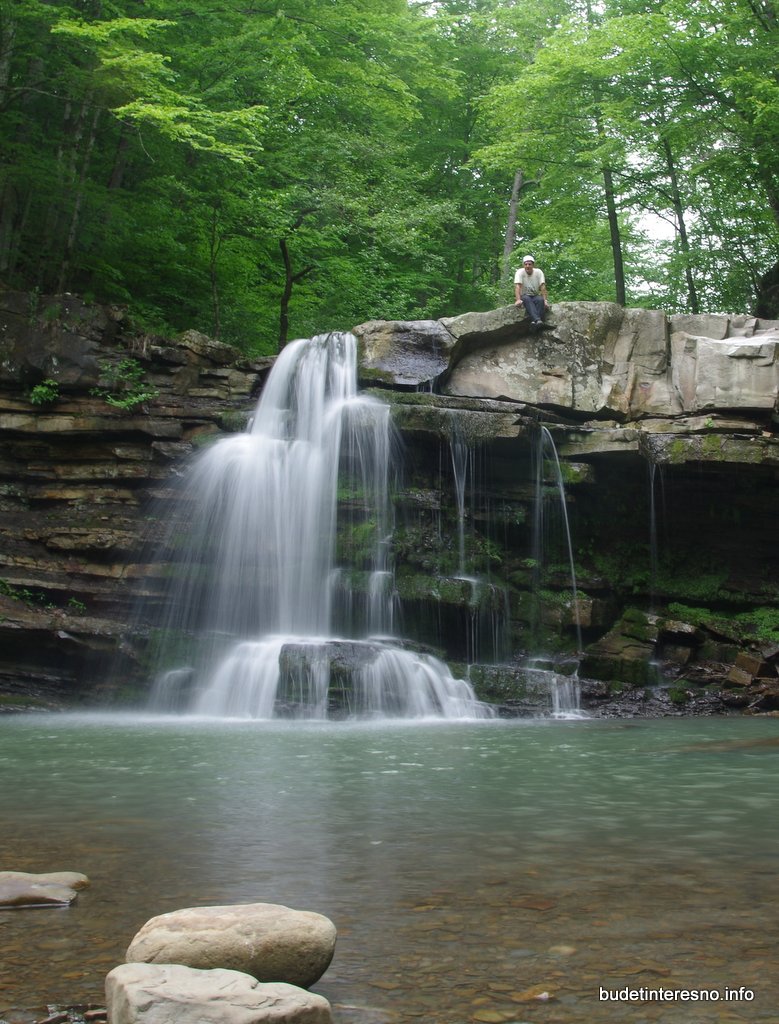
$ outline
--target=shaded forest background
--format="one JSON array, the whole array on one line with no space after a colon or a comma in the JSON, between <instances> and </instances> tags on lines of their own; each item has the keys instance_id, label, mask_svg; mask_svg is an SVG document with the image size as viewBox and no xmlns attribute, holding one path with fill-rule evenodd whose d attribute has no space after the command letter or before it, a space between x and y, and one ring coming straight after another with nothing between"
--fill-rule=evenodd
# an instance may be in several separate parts
<instances>
[{"instance_id":1,"label":"shaded forest background","mask_svg":"<svg viewBox=\"0 0 779 1024\"><path fill-rule=\"evenodd\" d=\"M609 300L676 311L748 311L779 315L770 287L779 283L779 28L774 0L272 0L0 0L0 285L47 294L64 291L129 306L139 326L161 332L193 327L258 354L272 352L287 339L350 326L370 318L417 319L495 307L512 301L510 275L528 249L547 273L552 300Z\"/></svg>"}]
</instances>

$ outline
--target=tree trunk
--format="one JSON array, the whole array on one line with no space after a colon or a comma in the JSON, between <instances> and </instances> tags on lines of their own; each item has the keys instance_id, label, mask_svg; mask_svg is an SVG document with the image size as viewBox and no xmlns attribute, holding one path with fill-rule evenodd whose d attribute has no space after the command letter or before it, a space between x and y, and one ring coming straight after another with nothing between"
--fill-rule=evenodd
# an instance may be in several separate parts
<instances>
[{"instance_id":1,"label":"tree trunk","mask_svg":"<svg viewBox=\"0 0 779 1024\"><path fill-rule=\"evenodd\" d=\"M621 237L618 220L613 182L613 174L610 167L604 166L602 170L604 181L604 189L614 266L616 302L623 307L626 303L626 296L624 270L621 242Z\"/></svg>"},{"instance_id":2,"label":"tree trunk","mask_svg":"<svg viewBox=\"0 0 779 1024\"><path fill-rule=\"evenodd\" d=\"M126 165L128 152L130 143L127 126L122 124L116 152L112 169L108 184L108 190L113 191L121 188Z\"/></svg>"},{"instance_id":3,"label":"tree trunk","mask_svg":"<svg viewBox=\"0 0 779 1024\"><path fill-rule=\"evenodd\" d=\"M215 339L219 341L221 331L219 290L218 286L217 269L218 258L221 242L218 231L218 209L214 207L212 213L212 219L209 249L209 272L211 291L214 332Z\"/></svg>"},{"instance_id":4,"label":"tree trunk","mask_svg":"<svg viewBox=\"0 0 779 1024\"><path fill-rule=\"evenodd\" d=\"M604 182L604 195L607 212L614 269L615 287L615 301L623 307L626 303L626 295L621 236L618 217L612 167L604 163L601 168ZM595 114L595 124L600 144L606 143L606 135L599 108ZM591 24L592 12L588 2L588 15ZM596 100L600 103L600 97L596 95Z\"/></svg>"},{"instance_id":5,"label":"tree trunk","mask_svg":"<svg viewBox=\"0 0 779 1024\"><path fill-rule=\"evenodd\" d=\"M44 228L38 255L37 287L42 291L56 290L55 282L55 266L60 239L63 232L62 224L65 214L66 197L74 182L76 154L78 153L83 134L87 100L82 103L78 116L74 117L72 98L66 97L64 104L61 138L56 151L56 178L52 183L49 201L44 220ZM72 157L68 161L65 140L70 144Z\"/></svg>"},{"instance_id":6,"label":"tree trunk","mask_svg":"<svg viewBox=\"0 0 779 1024\"><path fill-rule=\"evenodd\" d=\"M525 180L522 168L515 172L513 181L504 241L500 280L503 287L511 280L511 257L516 243L518 206L522 191L526 188L537 185L540 180L540 175L533 179Z\"/></svg>"},{"instance_id":7,"label":"tree trunk","mask_svg":"<svg viewBox=\"0 0 779 1024\"><path fill-rule=\"evenodd\" d=\"M85 183L97 132L97 127L100 116L100 108L95 106L93 114L74 199L73 205L64 252L57 284L57 293L64 291L69 278L73 254L75 250L78 229L85 196Z\"/></svg>"},{"instance_id":8,"label":"tree trunk","mask_svg":"<svg viewBox=\"0 0 779 1024\"><path fill-rule=\"evenodd\" d=\"M280 302L280 313L279 330L278 351L280 352L288 341L289 321L289 303L291 298L294 280L286 238L281 238L279 241L285 273L284 285Z\"/></svg>"},{"instance_id":9,"label":"tree trunk","mask_svg":"<svg viewBox=\"0 0 779 1024\"><path fill-rule=\"evenodd\" d=\"M282 236L279 240L285 274L284 285L280 302L279 338L278 345L279 352L286 344L288 339L289 323L289 306L294 285L315 268L310 265L295 273L292 268L292 262L287 243L287 238ZM307 216L315 211L315 206L301 210L290 229L293 233L300 227Z\"/></svg>"},{"instance_id":10,"label":"tree trunk","mask_svg":"<svg viewBox=\"0 0 779 1024\"><path fill-rule=\"evenodd\" d=\"M313 270L313 266L308 266L293 274L291 258L289 252L286 238L282 237L279 242L285 273L284 285L280 302L280 314L278 351L280 352L288 341L289 323L289 306L294 285ZM299 226L305 214L298 219L295 226Z\"/></svg>"},{"instance_id":11,"label":"tree trunk","mask_svg":"<svg viewBox=\"0 0 779 1024\"><path fill-rule=\"evenodd\" d=\"M36 192L29 182L14 182L6 178L0 187L0 275L13 274L18 263L26 225ZM3 105L3 95L8 86L15 31L14 23L10 20L0 40L0 46L3 50L0 62L0 109ZM31 137L32 121L26 114L31 101L31 91L22 91L18 104L21 115L15 133L15 145L24 146ZM44 62L37 58L30 61L27 69L26 86L30 87L40 76Z\"/></svg>"},{"instance_id":12,"label":"tree trunk","mask_svg":"<svg viewBox=\"0 0 779 1024\"><path fill-rule=\"evenodd\" d=\"M7 89L10 78L11 61L13 56L16 32L16 22L8 15L0 19L0 109L5 108Z\"/></svg>"},{"instance_id":13,"label":"tree trunk","mask_svg":"<svg viewBox=\"0 0 779 1024\"><path fill-rule=\"evenodd\" d=\"M775 222L779 227L779 193L776 186L777 177L776 170L775 150L768 146L762 137L757 136L753 150L758 178L764 187L769 206ZM767 164L764 155L766 150L771 152L773 159Z\"/></svg>"},{"instance_id":14,"label":"tree trunk","mask_svg":"<svg viewBox=\"0 0 779 1024\"><path fill-rule=\"evenodd\" d=\"M506 284L510 278L510 259L516 243L516 234L517 212L520 193L524 184L524 178L522 169L517 169L514 176L509 205L508 217L504 239L503 254L501 270L501 283Z\"/></svg>"},{"instance_id":15,"label":"tree trunk","mask_svg":"<svg viewBox=\"0 0 779 1024\"><path fill-rule=\"evenodd\" d=\"M690 311L695 314L699 313L699 304L696 287L691 265L689 244L684 215L684 210L679 189L673 153L668 140L664 137L663 146L668 174L672 192L672 201L677 224L680 246L683 256Z\"/></svg>"},{"instance_id":16,"label":"tree trunk","mask_svg":"<svg viewBox=\"0 0 779 1024\"><path fill-rule=\"evenodd\" d=\"M12 260L12 252L14 228L17 214L18 194L14 186L10 183L6 183L0 194L0 275L6 275Z\"/></svg>"}]
</instances>

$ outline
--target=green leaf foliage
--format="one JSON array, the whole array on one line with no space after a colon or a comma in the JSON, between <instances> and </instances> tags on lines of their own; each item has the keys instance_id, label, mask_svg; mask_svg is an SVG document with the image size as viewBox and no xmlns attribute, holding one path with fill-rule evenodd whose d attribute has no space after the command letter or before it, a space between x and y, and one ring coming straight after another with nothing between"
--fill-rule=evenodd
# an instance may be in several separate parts
<instances>
[{"instance_id":1,"label":"green leaf foliage","mask_svg":"<svg viewBox=\"0 0 779 1024\"><path fill-rule=\"evenodd\" d=\"M749 311L759 300L761 279L779 260L779 38L774 0L609 0L596 6L565 0L443 0L433 4L402 0L283 0L281 4L188 1L0 0L0 283L50 294L67 290L129 306L139 325L159 331L194 327L256 353L273 352L288 339L378 318L438 317L512 302L506 271L529 248L545 270L552 300L620 299L620 277L627 303L669 308ZM521 181L515 216L508 213L512 184Z\"/></svg>"}]
</instances>

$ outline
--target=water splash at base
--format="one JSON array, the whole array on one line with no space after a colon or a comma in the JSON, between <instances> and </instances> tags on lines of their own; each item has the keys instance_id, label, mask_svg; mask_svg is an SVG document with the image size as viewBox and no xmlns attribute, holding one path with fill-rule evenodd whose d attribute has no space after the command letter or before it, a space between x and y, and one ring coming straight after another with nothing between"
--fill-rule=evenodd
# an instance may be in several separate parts
<instances>
[{"instance_id":1,"label":"water splash at base","mask_svg":"<svg viewBox=\"0 0 779 1024\"><path fill-rule=\"evenodd\" d=\"M428 654L416 653L390 640L395 620L396 591L391 557L393 452L397 445L387 405L357 393L356 340L352 334L332 334L289 344L275 362L247 434L225 438L200 455L186 477L166 545L173 576L164 604L168 612L162 631L160 666L151 696L152 709L207 716L248 718L407 717L476 718L490 715L466 681L455 679L445 664Z\"/></svg>"}]
</instances>

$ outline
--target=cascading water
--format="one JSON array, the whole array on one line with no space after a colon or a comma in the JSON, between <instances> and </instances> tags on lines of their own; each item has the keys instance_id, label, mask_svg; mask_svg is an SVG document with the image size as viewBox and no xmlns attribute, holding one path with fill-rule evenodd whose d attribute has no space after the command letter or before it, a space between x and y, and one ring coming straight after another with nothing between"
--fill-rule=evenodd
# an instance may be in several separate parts
<instances>
[{"instance_id":1,"label":"cascading water","mask_svg":"<svg viewBox=\"0 0 779 1024\"><path fill-rule=\"evenodd\" d=\"M476 442L468 438L462 417L452 414L449 425L449 444L457 521L458 565L455 578L466 582L470 588L470 612L466 626L465 645L466 660L471 663L483 660L486 651L488 657L497 662L507 651L508 596L506 590L492 583L487 576L468 571L469 561L466 545L467 496L470 488L472 505L478 461L478 450Z\"/></svg>"},{"instance_id":2,"label":"cascading water","mask_svg":"<svg viewBox=\"0 0 779 1024\"><path fill-rule=\"evenodd\" d=\"M657 601L657 597L659 573L659 556L660 546L658 538L658 522L662 517L658 515L656 485L659 481L661 513L664 522L665 500L665 494L663 470L663 466L651 461L648 463L649 483L649 526L650 570L651 575L650 584L650 609L654 611Z\"/></svg>"},{"instance_id":3,"label":"cascading water","mask_svg":"<svg viewBox=\"0 0 779 1024\"><path fill-rule=\"evenodd\" d=\"M575 566L562 470L553 437L546 425L540 425L534 463L535 491L533 537L533 557L536 595L534 603L537 617L540 603L539 594L545 558L545 534L547 527L547 519L545 477L550 471L556 497L555 506L559 509L569 568L572 594L572 608L577 640L577 651L581 654L582 640ZM587 717L580 711L580 687L577 672L570 676L562 675L557 672L547 672L553 717L564 718Z\"/></svg>"},{"instance_id":4,"label":"cascading water","mask_svg":"<svg viewBox=\"0 0 779 1024\"><path fill-rule=\"evenodd\" d=\"M205 715L267 718L282 714L319 718L328 716L335 676L345 710L361 715L485 717L491 712L476 701L469 683L454 678L443 663L387 641L393 630L395 599L390 553L392 529L390 481L394 437L386 405L357 393L355 337L336 333L289 344L277 359L247 433L220 440L197 458L185 479L178 514L168 542L173 567L160 661L178 666L159 671L152 695L153 707ZM338 550L339 489L342 494L351 550Z\"/></svg>"},{"instance_id":5,"label":"cascading water","mask_svg":"<svg viewBox=\"0 0 779 1024\"><path fill-rule=\"evenodd\" d=\"M468 444L458 427L456 418L452 426L452 435L450 439L450 448L458 524L458 575L461 579L466 577L465 542L466 488L469 470L472 477L474 455L472 446Z\"/></svg>"},{"instance_id":6,"label":"cascading water","mask_svg":"<svg viewBox=\"0 0 779 1024\"><path fill-rule=\"evenodd\" d=\"M581 629L578 608L578 594L570 528L568 519L564 484L560 462L554 440L548 428L541 424L535 462L535 491L533 537L533 558L536 581L536 590L540 589L541 576L544 566L545 555L544 550L547 514L545 488L545 467L550 467L557 499L556 504L561 516L569 568L572 593L572 609L576 631L578 652L582 650Z\"/></svg>"}]
</instances>

